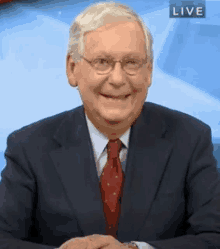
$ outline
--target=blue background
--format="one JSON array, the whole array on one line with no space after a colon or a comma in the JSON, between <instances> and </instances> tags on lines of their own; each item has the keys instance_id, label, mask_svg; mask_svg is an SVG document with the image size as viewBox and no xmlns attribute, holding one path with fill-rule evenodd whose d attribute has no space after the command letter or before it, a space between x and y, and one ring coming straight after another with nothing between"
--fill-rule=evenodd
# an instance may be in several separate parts
<instances>
[{"instance_id":1,"label":"blue background","mask_svg":"<svg viewBox=\"0 0 220 249\"><path fill-rule=\"evenodd\" d=\"M99 1L54 1L50 0L34 1L24 1L0 4L0 115L1 119L0 126L0 171L5 167L4 153L7 136L13 131L38 120L75 107L82 104L77 90L69 86L65 72L65 59L70 25L74 17L89 4ZM142 16L151 31L154 38L154 64L153 83L147 100L193 115L211 126L215 157L218 161L218 165L220 169L220 81L219 77L220 63L220 1L206 1L206 18L169 18L169 1L153 0L146 1L120 1L129 5Z\"/></svg>"}]
</instances>

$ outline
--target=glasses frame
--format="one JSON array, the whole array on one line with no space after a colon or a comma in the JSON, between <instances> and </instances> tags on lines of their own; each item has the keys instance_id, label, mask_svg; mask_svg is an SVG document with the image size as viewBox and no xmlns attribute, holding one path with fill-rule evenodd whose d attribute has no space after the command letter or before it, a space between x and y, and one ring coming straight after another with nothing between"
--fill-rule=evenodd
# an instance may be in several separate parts
<instances>
[{"instance_id":1,"label":"glasses frame","mask_svg":"<svg viewBox=\"0 0 220 249\"><path fill-rule=\"evenodd\" d=\"M106 75L110 73L114 70L116 64L118 61L121 65L121 68L127 73L125 74L132 75L136 75L141 68L142 68L144 64L148 63L148 61L147 57L144 59L139 60L141 61L140 65L137 70L137 72L131 74L127 72L124 68L123 64L121 64L125 61L123 59L121 60L115 60L111 58L112 59L108 59L111 60L113 64L112 65L110 68L111 69L107 72L101 73L103 72L98 71L92 63L93 61L97 59L97 58L91 61L86 58L83 56L80 57L83 58L86 62L90 64L92 68L94 68L97 73L101 75Z\"/></svg>"}]
</instances>

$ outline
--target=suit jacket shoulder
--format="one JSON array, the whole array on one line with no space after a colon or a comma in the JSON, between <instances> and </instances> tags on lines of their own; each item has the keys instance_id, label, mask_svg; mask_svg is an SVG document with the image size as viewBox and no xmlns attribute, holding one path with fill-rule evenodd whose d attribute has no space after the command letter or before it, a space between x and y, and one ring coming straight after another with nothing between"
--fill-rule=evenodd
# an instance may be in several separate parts
<instances>
[{"instance_id":1,"label":"suit jacket shoulder","mask_svg":"<svg viewBox=\"0 0 220 249\"><path fill-rule=\"evenodd\" d=\"M15 146L18 143L30 143L50 138L53 139L55 133L56 134L59 130L59 128L63 127L63 123L65 125L69 125L68 128L74 125L74 118L77 119L77 117L82 117L83 113L83 106L79 106L71 110L62 112L57 114L40 120L25 126L13 132L8 136L8 140L12 140L15 142ZM74 115L74 114L78 114L79 115Z\"/></svg>"},{"instance_id":2,"label":"suit jacket shoulder","mask_svg":"<svg viewBox=\"0 0 220 249\"><path fill-rule=\"evenodd\" d=\"M152 123L158 122L162 122L168 131L176 133L176 131L179 135L184 134L189 134L192 136L197 136L207 131L211 133L211 129L209 125L198 119L188 114L172 109L153 103L149 102L145 102L143 111L143 115L145 118L145 122L147 122L146 118L151 120Z\"/></svg>"},{"instance_id":3,"label":"suit jacket shoulder","mask_svg":"<svg viewBox=\"0 0 220 249\"><path fill-rule=\"evenodd\" d=\"M81 121L85 123L85 119L83 106L79 106L71 110L60 113L43 119L23 127L15 131L8 136L8 140L12 138L15 142L23 142L25 143L34 142L54 137L54 134L60 133L60 129L64 129L65 126L68 131L69 137L62 138L71 140L69 136L73 133L69 128L77 129L76 125L79 125ZM209 125L198 119L188 114L175 110L166 107L150 102L145 102L143 108L141 116L142 125L149 123L153 124L158 125L158 123L165 126L168 131L186 133L190 132L193 136L194 131L196 136L200 133L210 129Z\"/></svg>"}]
</instances>

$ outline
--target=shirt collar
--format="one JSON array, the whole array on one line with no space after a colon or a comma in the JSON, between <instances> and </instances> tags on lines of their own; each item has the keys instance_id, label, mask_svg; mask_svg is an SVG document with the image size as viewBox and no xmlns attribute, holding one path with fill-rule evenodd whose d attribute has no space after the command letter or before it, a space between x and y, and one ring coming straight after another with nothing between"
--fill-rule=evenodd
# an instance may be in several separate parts
<instances>
[{"instance_id":1,"label":"shirt collar","mask_svg":"<svg viewBox=\"0 0 220 249\"><path fill-rule=\"evenodd\" d=\"M101 154L105 148L109 140L108 137L107 137L97 129L89 119L87 115L85 114L89 132L91 139L95 155L96 161L98 160ZM119 137L119 138L126 147L127 149L129 145L130 127L126 132Z\"/></svg>"}]
</instances>

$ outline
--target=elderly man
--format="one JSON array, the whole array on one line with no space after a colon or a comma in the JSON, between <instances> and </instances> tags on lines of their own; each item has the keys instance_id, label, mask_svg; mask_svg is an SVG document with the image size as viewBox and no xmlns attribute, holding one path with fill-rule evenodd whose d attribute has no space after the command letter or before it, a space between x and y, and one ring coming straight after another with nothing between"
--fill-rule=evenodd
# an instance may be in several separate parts
<instances>
[{"instance_id":1,"label":"elderly man","mask_svg":"<svg viewBox=\"0 0 220 249\"><path fill-rule=\"evenodd\" d=\"M9 136L5 154L7 164L2 174L2 181L0 187L1 200L0 207L0 248L65 249L119 249L140 248L177 249L220 248L220 181L212 152L211 131L207 125L188 115L145 101L152 79L152 67L153 59L151 35L139 16L124 5L112 3L100 3L87 9L77 17L70 30L70 38L67 59L67 73L70 85L78 88L84 105L40 121L16 131Z\"/></svg>"}]
</instances>

